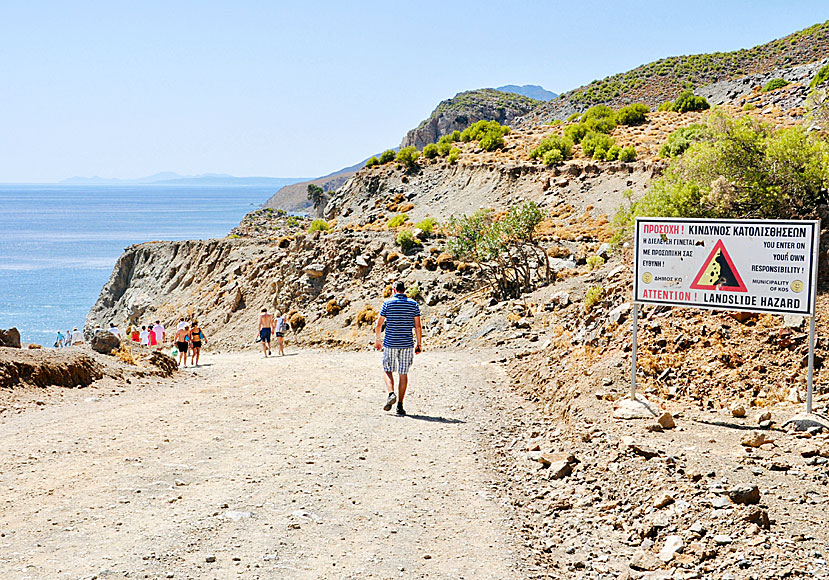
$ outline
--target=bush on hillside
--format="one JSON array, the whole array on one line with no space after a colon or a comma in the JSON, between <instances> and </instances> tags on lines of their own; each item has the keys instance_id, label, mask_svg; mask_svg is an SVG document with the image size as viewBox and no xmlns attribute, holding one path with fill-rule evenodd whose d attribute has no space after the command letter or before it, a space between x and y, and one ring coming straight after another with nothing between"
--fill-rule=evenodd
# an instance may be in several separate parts
<instances>
[{"instance_id":1,"label":"bush on hillside","mask_svg":"<svg viewBox=\"0 0 829 580\"><path fill-rule=\"evenodd\" d=\"M829 80L829 63L820 69L809 85L809 88L814 88L820 85Z\"/></svg>"},{"instance_id":2,"label":"bush on hillside","mask_svg":"<svg viewBox=\"0 0 829 580\"><path fill-rule=\"evenodd\" d=\"M313 220L308 229L308 233L312 233L318 231L327 232L330 228L330 224L326 221L322 219Z\"/></svg>"},{"instance_id":3,"label":"bush on hillside","mask_svg":"<svg viewBox=\"0 0 829 580\"><path fill-rule=\"evenodd\" d=\"M569 140L575 144L580 143L581 139L585 136L588 131L586 125L579 123L565 127L564 132L564 136Z\"/></svg>"},{"instance_id":4,"label":"bush on hillside","mask_svg":"<svg viewBox=\"0 0 829 580\"><path fill-rule=\"evenodd\" d=\"M379 165L380 163L379 159L375 156L373 156L367 160L365 166L366 168L370 168Z\"/></svg>"},{"instance_id":5,"label":"bush on hillside","mask_svg":"<svg viewBox=\"0 0 829 580\"><path fill-rule=\"evenodd\" d=\"M387 228L392 229L400 226L404 224L408 219L408 215L405 213L401 213L388 220L387 224Z\"/></svg>"},{"instance_id":6,"label":"bush on hillside","mask_svg":"<svg viewBox=\"0 0 829 580\"><path fill-rule=\"evenodd\" d=\"M668 158L675 157L681 154L690 147L692 143L705 139L709 132L705 125L698 124L693 124L676 130L669 135L665 144L663 144L659 151L659 155L664 158Z\"/></svg>"},{"instance_id":7,"label":"bush on hillside","mask_svg":"<svg viewBox=\"0 0 829 580\"><path fill-rule=\"evenodd\" d=\"M545 165L551 166L564 160L571 156L572 141L564 137L557 135L549 135L542 140L537 147L532 150L529 155L531 159L536 159L540 158L544 161Z\"/></svg>"},{"instance_id":8,"label":"bush on hillside","mask_svg":"<svg viewBox=\"0 0 829 580\"><path fill-rule=\"evenodd\" d=\"M776 130L771 126L750 117L733 118L719 111L710 116L705 127L710 135L704 140L693 142L683 155L674 158L662 178L654 181L648 194L617 215L616 223L619 228L630 227L635 216L666 216L712 218L800 218L812 215L817 206L829 202L829 141L800 127Z\"/></svg>"},{"instance_id":9,"label":"bush on hillside","mask_svg":"<svg viewBox=\"0 0 829 580\"><path fill-rule=\"evenodd\" d=\"M566 122L570 123L568 122L578 121L582 114L577 112L572 114L566 119Z\"/></svg>"},{"instance_id":10,"label":"bush on hillside","mask_svg":"<svg viewBox=\"0 0 829 580\"><path fill-rule=\"evenodd\" d=\"M410 229L405 229L400 231L399 231L396 237L396 241L403 251L407 252L417 247L421 246L421 242L415 237Z\"/></svg>"},{"instance_id":11,"label":"bush on hillside","mask_svg":"<svg viewBox=\"0 0 829 580\"><path fill-rule=\"evenodd\" d=\"M647 118L646 116L649 111L647 105L640 103L636 103L621 108L616 114L616 120L618 124L631 126L646 123Z\"/></svg>"},{"instance_id":12,"label":"bush on hillside","mask_svg":"<svg viewBox=\"0 0 829 580\"><path fill-rule=\"evenodd\" d=\"M707 110L711 107L704 97L694 95L690 89L686 89L679 95L675 101L664 103L660 106L658 110L666 110L676 112L681 114L687 112Z\"/></svg>"},{"instance_id":13,"label":"bush on hillside","mask_svg":"<svg viewBox=\"0 0 829 580\"><path fill-rule=\"evenodd\" d=\"M790 82L782 78L776 78L767 82L762 88L762 92L765 93L787 86Z\"/></svg>"},{"instance_id":14,"label":"bush on hillside","mask_svg":"<svg viewBox=\"0 0 829 580\"><path fill-rule=\"evenodd\" d=\"M448 163L452 165L456 164L461 154L461 150L456 147L452 147L450 151L447 158Z\"/></svg>"},{"instance_id":15,"label":"bush on hillside","mask_svg":"<svg viewBox=\"0 0 829 580\"><path fill-rule=\"evenodd\" d=\"M591 131L608 134L614 130L617 124L616 114L611 107L603 105L595 105L587 110L581 117L580 123L586 127L587 131Z\"/></svg>"},{"instance_id":16,"label":"bush on hillside","mask_svg":"<svg viewBox=\"0 0 829 580\"><path fill-rule=\"evenodd\" d=\"M438 145L434 143L430 143L424 147L422 152L424 156L428 159L433 159L439 155L439 150Z\"/></svg>"},{"instance_id":17,"label":"bush on hillside","mask_svg":"<svg viewBox=\"0 0 829 580\"><path fill-rule=\"evenodd\" d=\"M445 227L452 235L447 245L447 250L453 258L476 264L496 295L502 298L517 297L523 293L535 289L539 283L549 282L554 275L551 270L546 255L535 239L534 233L544 214L535 202L527 202L519 206L513 206L501 219L496 219L492 211L482 210L472 215L459 218L451 217Z\"/></svg>"},{"instance_id":18,"label":"bush on hillside","mask_svg":"<svg viewBox=\"0 0 829 580\"><path fill-rule=\"evenodd\" d=\"M398 152L395 159L397 162L407 169L411 169L417 165L417 160L420 154L414 146L402 147Z\"/></svg>"},{"instance_id":19,"label":"bush on hillside","mask_svg":"<svg viewBox=\"0 0 829 580\"><path fill-rule=\"evenodd\" d=\"M609 155L609 151L616 144L612 137L603 133L592 131L586 134L581 143L582 149L585 155L593 158L597 160L611 160L616 158L612 155ZM618 147L614 153L618 155Z\"/></svg>"},{"instance_id":20,"label":"bush on hillside","mask_svg":"<svg viewBox=\"0 0 829 580\"><path fill-rule=\"evenodd\" d=\"M501 125L496 121L484 121L483 120L475 123L460 133L460 140L465 142L478 141L481 148L487 151L491 151L503 147L504 143L503 136L510 133L510 127Z\"/></svg>"},{"instance_id":21,"label":"bush on hillside","mask_svg":"<svg viewBox=\"0 0 829 580\"><path fill-rule=\"evenodd\" d=\"M619 151L618 156L618 160L624 162L629 162L637 160L637 154L636 149L632 146L626 146Z\"/></svg>"},{"instance_id":22,"label":"bush on hillside","mask_svg":"<svg viewBox=\"0 0 829 580\"><path fill-rule=\"evenodd\" d=\"M415 224L415 227L420 230L427 234L431 233L437 223L436 219L432 217L427 217Z\"/></svg>"},{"instance_id":23,"label":"bush on hillside","mask_svg":"<svg viewBox=\"0 0 829 580\"><path fill-rule=\"evenodd\" d=\"M395 160L397 153L392 149L384 151L381 155L379 159L379 164L385 164Z\"/></svg>"}]
</instances>

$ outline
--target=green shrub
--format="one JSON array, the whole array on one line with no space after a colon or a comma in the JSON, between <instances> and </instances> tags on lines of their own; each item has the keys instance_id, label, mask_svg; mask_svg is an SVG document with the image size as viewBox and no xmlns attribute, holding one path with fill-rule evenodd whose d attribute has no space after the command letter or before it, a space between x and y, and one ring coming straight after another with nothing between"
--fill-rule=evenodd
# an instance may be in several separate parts
<instances>
[{"instance_id":1,"label":"green shrub","mask_svg":"<svg viewBox=\"0 0 829 580\"><path fill-rule=\"evenodd\" d=\"M776 78L767 82L762 88L762 92L765 93L787 86L790 82L782 78Z\"/></svg>"},{"instance_id":2,"label":"green shrub","mask_svg":"<svg viewBox=\"0 0 829 580\"><path fill-rule=\"evenodd\" d=\"M588 270L592 271L602 266L605 262L604 257L597 255L593 255L586 258L586 263Z\"/></svg>"},{"instance_id":3,"label":"green shrub","mask_svg":"<svg viewBox=\"0 0 829 580\"><path fill-rule=\"evenodd\" d=\"M551 166L564 160L571 156L572 141L565 137L557 135L549 135L542 140L537 147L532 150L529 155L531 159L536 159L540 158L544 161L545 165Z\"/></svg>"},{"instance_id":4,"label":"green shrub","mask_svg":"<svg viewBox=\"0 0 829 580\"><path fill-rule=\"evenodd\" d=\"M665 144L663 144L659 151L659 155L664 158L670 158L680 155L689 148L692 143L704 139L708 134L708 130L704 125L698 124L693 124L686 127L678 129L670 134Z\"/></svg>"},{"instance_id":5,"label":"green shrub","mask_svg":"<svg viewBox=\"0 0 829 580\"><path fill-rule=\"evenodd\" d=\"M415 225L416 228L419 229L427 234L431 233L437 223L436 219L432 217L426 217Z\"/></svg>"},{"instance_id":6,"label":"green shrub","mask_svg":"<svg viewBox=\"0 0 829 580\"><path fill-rule=\"evenodd\" d=\"M475 123L460 133L460 140L465 142L478 141L481 148L487 151L491 151L503 147L504 143L503 136L510 133L510 127L501 125L496 121L484 121L483 120Z\"/></svg>"},{"instance_id":7,"label":"green shrub","mask_svg":"<svg viewBox=\"0 0 829 580\"><path fill-rule=\"evenodd\" d=\"M403 166L408 169L416 166L418 158L420 154L414 146L402 147L398 152L395 160Z\"/></svg>"},{"instance_id":8,"label":"green shrub","mask_svg":"<svg viewBox=\"0 0 829 580\"><path fill-rule=\"evenodd\" d=\"M448 140L444 141L442 138L438 144L438 151L439 155L444 157L447 156L453 147L452 142Z\"/></svg>"},{"instance_id":9,"label":"green shrub","mask_svg":"<svg viewBox=\"0 0 829 580\"><path fill-rule=\"evenodd\" d=\"M562 151L558 149L552 149L544 153L543 158L543 162L546 166L551 167L565 160Z\"/></svg>"},{"instance_id":10,"label":"green shrub","mask_svg":"<svg viewBox=\"0 0 829 580\"><path fill-rule=\"evenodd\" d=\"M615 221L617 228L630 228L635 216L657 216L715 218L757 218L794 219L812 216L819 205L824 204L829 183L829 142L816 134L807 132L801 127L778 129L747 116L734 119L718 110L707 119L707 139L693 142L683 155L673 158L670 165L661 178L654 181L646 195L627 210L620 210Z\"/></svg>"},{"instance_id":11,"label":"green shrub","mask_svg":"<svg viewBox=\"0 0 829 580\"><path fill-rule=\"evenodd\" d=\"M564 132L564 136L574 144L580 143L581 139L584 137L587 132L587 127L583 124L579 123L565 127Z\"/></svg>"},{"instance_id":12,"label":"green shrub","mask_svg":"<svg viewBox=\"0 0 829 580\"><path fill-rule=\"evenodd\" d=\"M610 134L617 125L616 114L610 107L603 105L595 105L587 110L581 117L580 124L584 125L588 132L591 131Z\"/></svg>"},{"instance_id":13,"label":"green shrub","mask_svg":"<svg viewBox=\"0 0 829 580\"><path fill-rule=\"evenodd\" d=\"M619 124L626 125L637 125L645 123L647 119L646 115L650 111L646 104L636 103L621 108L616 114L616 120Z\"/></svg>"},{"instance_id":14,"label":"green shrub","mask_svg":"<svg viewBox=\"0 0 829 580\"><path fill-rule=\"evenodd\" d=\"M388 220L387 224L387 228L392 229L400 226L405 223L408 219L408 215L405 213L401 213Z\"/></svg>"},{"instance_id":15,"label":"green shrub","mask_svg":"<svg viewBox=\"0 0 829 580\"><path fill-rule=\"evenodd\" d=\"M608 135L599 132L591 131L586 134L581 143L584 155L599 160L608 160L608 152L615 144L614 140Z\"/></svg>"},{"instance_id":16,"label":"green shrub","mask_svg":"<svg viewBox=\"0 0 829 580\"><path fill-rule=\"evenodd\" d=\"M814 88L820 85L829 80L829 63L820 69L809 85L809 88Z\"/></svg>"},{"instance_id":17,"label":"green shrub","mask_svg":"<svg viewBox=\"0 0 829 580\"><path fill-rule=\"evenodd\" d=\"M628 162L635 161L637 158L637 154L636 149L632 146L626 146L619 151L618 156L619 161Z\"/></svg>"},{"instance_id":18,"label":"green shrub","mask_svg":"<svg viewBox=\"0 0 829 580\"><path fill-rule=\"evenodd\" d=\"M667 101L662 103L657 107L657 111L660 112L668 111L669 112L673 111L673 102L671 101Z\"/></svg>"},{"instance_id":19,"label":"green shrub","mask_svg":"<svg viewBox=\"0 0 829 580\"><path fill-rule=\"evenodd\" d=\"M439 155L439 150L438 145L434 143L430 143L424 147L422 152L424 156L428 159L433 159Z\"/></svg>"},{"instance_id":20,"label":"green shrub","mask_svg":"<svg viewBox=\"0 0 829 580\"><path fill-rule=\"evenodd\" d=\"M375 156L373 156L367 160L365 166L366 168L370 168L379 165L380 163L379 159Z\"/></svg>"},{"instance_id":21,"label":"green shrub","mask_svg":"<svg viewBox=\"0 0 829 580\"><path fill-rule=\"evenodd\" d=\"M600 285L596 285L587 290L584 302L584 309L586 313L590 313L597 303L598 304L604 296L604 288Z\"/></svg>"},{"instance_id":22,"label":"green shrub","mask_svg":"<svg viewBox=\"0 0 829 580\"><path fill-rule=\"evenodd\" d=\"M568 122L578 121L582 114L577 112L572 114L565 120Z\"/></svg>"},{"instance_id":23,"label":"green shrub","mask_svg":"<svg viewBox=\"0 0 829 580\"><path fill-rule=\"evenodd\" d=\"M751 111L756 109L757 108L755 104L748 102L746 102L742 107L743 112L744 111Z\"/></svg>"},{"instance_id":24,"label":"green shrub","mask_svg":"<svg viewBox=\"0 0 829 580\"><path fill-rule=\"evenodd\" d=\"M379 159L379 164L385 164L395 160L397 153L392 149L384 151L381 155Z\"/></svg>"},{"instance_id":25,"label":"green shrub","mask_svg":"<svg viewBox=\"0 0 829 580\"><path fill-rule=\"evenodd\" d=\"M308 233L312 233L316 231L320 231L325 232L330 229L330 224L326 221L322 219L313 220L308 229Z\"/></svg>"},{"instance_id":26,"label":"green shrub","mask_svg":"<svg viewBox=\"0 0 829 580\"><path fill-rule=\"evenodd\" d=\"M453 146L450 151L447 159L449 164L456 164L461 154L461 150Z\"/></svg>"},{"instance_id":27,"label":"green shrub","mask_svg":"<svg viewBox=\"0 0 829 580\"><path fill-rule=\"evenodd\" d=\"M706 99L702 97L694 95L692 91L686 88L673 103L672 110L678 113L707 110L710 106Z\"/></svg>"},{"instance_id":28,"label":"green shrub","mask_svg":"<svg viewBox=\"0 0 829 580\"><path fill-rule=\"evenodd\" d=\"M412 231L408 229L405 229L398 232L396 239L397 244L401 247L401 249L405 252L417 247L422 246L419 240L413 236Z\"/></svg>"},{"instance_id":29,"label":"green shrub","mask_svg":"<svg viewBox=\"0 0 829 580\"><path fill-rule=\"evenodd\" d=\"M415 283L408 287L406 293L408 297L415 300L420 297L420 293L419 284Z\"/></svg>"}]
</instances>

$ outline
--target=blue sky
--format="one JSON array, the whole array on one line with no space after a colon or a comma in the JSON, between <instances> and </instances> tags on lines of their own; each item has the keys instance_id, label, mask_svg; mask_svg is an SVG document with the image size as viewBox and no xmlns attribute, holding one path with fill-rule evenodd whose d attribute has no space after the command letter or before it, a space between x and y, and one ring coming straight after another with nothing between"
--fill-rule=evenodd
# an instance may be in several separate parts
<instances>
[{"instance_id":1,"label":"blue sky","mask_svg":"<svg viewBox=\"0 0 829 580\"><path fill-rule=\"evenodd\" d=\"M427 0L403 2L253 2L106 1L44 2L2 2L0 25L0 182L49 182L72 176L137 177L165 170L191 174L208 172L286 177L320 175L350 164L398 143L407 130L417 125L441 100L468 89L509 84L539 84L558 93L665 56L747 48L829 19L829 1L580 2Z\"/></svg>"}]
</instances>

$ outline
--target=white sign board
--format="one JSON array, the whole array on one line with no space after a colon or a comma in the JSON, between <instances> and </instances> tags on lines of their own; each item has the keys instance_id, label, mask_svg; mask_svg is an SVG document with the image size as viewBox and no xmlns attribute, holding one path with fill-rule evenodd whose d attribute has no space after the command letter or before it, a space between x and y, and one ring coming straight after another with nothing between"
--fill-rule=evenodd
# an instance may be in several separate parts
<instances>
[{"instance_id":1,"label":"white sign board","mask_svg":"<svg viewBox=\"0 0 829 580\"><path fill-rule=\"evenodd\" d=\"M635 234L634 302L782 314L814 315L817 278L820 221L721 220L671 218L636 218Z\"/></svg>"}]
</instances>

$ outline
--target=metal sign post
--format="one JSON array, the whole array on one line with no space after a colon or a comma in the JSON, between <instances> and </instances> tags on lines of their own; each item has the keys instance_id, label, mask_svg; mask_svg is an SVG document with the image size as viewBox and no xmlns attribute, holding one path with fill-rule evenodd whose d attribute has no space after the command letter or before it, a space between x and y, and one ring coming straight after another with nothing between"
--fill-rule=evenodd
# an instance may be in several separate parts
<instances>
[{"instance_id":1,"label":"metal sign post","mask_svg":"<svg viewBox=\"0 0 829 580\"><path fill-rule=\"evenodd\" d=\"M813 385L814 359L815 333L815 325L816 313L810 318L809 339L808 366L807 386L806 405L806 414L812 414Z\"/></svg>"},{"instance_id":2,"label":"metal sign post","mask_svg":"<svg viewBox=\"0 0 829 580\"><path fill-rule=\"evenodd\" d=\"M638 315L639 305L634 302L633 307L632 326L633 324L632 333L632 364L631 379L630 396L634 401L636 397L636 384L637 362L637 341Z\"/></svg>"}]
</instances>

